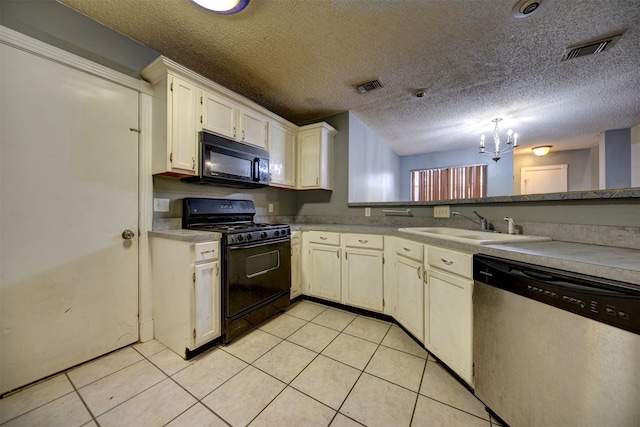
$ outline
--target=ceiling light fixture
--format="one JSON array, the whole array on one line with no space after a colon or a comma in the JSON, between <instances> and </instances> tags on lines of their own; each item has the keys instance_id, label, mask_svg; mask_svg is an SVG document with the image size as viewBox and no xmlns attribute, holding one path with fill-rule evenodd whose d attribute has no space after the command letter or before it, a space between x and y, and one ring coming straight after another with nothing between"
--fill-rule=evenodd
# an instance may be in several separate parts
<instances>
[{"instance_id":1,"label":"ceiling light fixture","mask_svg":"<svg viewBox=\"0 0 640 427\"><path fill-rule=\"evenodd\" d=\"M544 156L549 153L549 152L552 147L551 145L546 145L542 146L539 146L532 148L533 153L537 156Z\"/></svg>"},{"instance_id":2,"label":"ceiling light fixture","mask_svg":"<svg viewBox=\"0 0 640 427\"><path fill-rule=\"evenodd\" d=\"M517 148L518 144L518 134L513 132L510 128L508 131L506 145L501 148L500 145L500 141L499 128L498 124L503 118L496 118L491 121L495 123L493 136L495 149L493 152L485 152L485 135L483 134L481 135L480 144L480 154L485 154L492 155L492 159L497 162L501 157L501 155L513 151Z\"/></svg>"},{"instance_id":3,"label":"ceiling light fixture","mask_svg":"<svg viewBox=\"0 0 640 427\"><path fill-rule=\"evenodd\" d=\"M195 3L204 8L212 11L219 14L234 14L239 12L246 8L250 0L191 0Z\"/></svg>"},{"instance_id":4,"label":"ceiling light fixture","mask_svg":"<svg viewBox=\"0 0 640 427\"><path fill-rule=\"evenodd\" d=\"M523 18L527 18L547 8L549 0L521 0L516 3L512 9L512 16L519 19Z\"/></svg>"}]
</instances>

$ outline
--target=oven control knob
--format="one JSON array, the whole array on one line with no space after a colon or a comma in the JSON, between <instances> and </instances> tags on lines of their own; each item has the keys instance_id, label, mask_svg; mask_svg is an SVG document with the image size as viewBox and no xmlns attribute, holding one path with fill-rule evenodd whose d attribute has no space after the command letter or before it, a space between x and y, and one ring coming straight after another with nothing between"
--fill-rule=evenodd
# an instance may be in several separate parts
<instances>
[{"instance_id":1,"label":"oven control knob","mask_svg":"<svg viewBox=\"0 0 640 427\"><path fill-rule=\"evenodd\" d=\"M251 234L247 234L246 236L246 240L248 241L252 239L252 235Z\"/></svg>"},{"instance_id":2,"label":"oven control knob","mask_svg":"<svg viewBox=\"0 0 640 427\"><path fill-rule=\"evenodd\" d=\"M239 235L238 234L237 239L239 242L243 240L243 236L242 235Z\"/></svg>"},{"instance_id":3,"label":"oven control knob","mask_svg":"<svg viewBox=\"0 0 640 427\"><path fill-rule=\"evenodd\" d=\"M277 230L273 232L274 236L278 236L280 235L280 231Z\"/></svg>"},{"instance_id":4,"label":"oven control knob","mask_svg":"<svg viewBox=\"0 0 640 427\"><path fill-rule=\"evenodd\" d=\"M263 231L260 235L262 239L263 238L264 239L268 237L268 236L267 232Z\"/></svg>"}]
</instances>

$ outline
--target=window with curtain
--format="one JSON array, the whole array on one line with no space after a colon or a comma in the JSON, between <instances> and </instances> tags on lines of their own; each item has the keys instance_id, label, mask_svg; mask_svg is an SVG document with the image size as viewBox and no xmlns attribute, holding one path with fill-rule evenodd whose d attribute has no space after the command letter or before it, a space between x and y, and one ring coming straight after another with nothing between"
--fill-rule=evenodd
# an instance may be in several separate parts
<instances>
[{"instance_id":1,"label":"window with curtain","mask_svg":"<svg viewBox=\"0 0 640 427\"><path fill-rule=\"evenodd\" d=\"M486 196L486 176L487 164L477 164L457 167L415 170L411 171L411 187L412 201L434 201L456 199L481 198Z\"/></svg>"}]
</instances>

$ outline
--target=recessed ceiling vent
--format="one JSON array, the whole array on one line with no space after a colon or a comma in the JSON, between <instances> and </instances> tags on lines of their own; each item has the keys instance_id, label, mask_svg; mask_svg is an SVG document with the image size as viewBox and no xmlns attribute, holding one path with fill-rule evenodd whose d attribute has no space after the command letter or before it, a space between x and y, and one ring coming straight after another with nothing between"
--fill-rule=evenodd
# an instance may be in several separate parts
<instances>
[{"instance_id":1,"label":"recessed ceiling vent","mask_svg":"<svg viewBox=\"0 0 640 427\"><path fill-rule=\"evenodd\" d=\"M608 37L594 41L568 47L565 51L561 60L562 61L595 54L608 50L613 46L622 35L621 33L613 36Z\"/></svg>"},{"instance_id":2,"label":"recessed ceiling vent","mask_svg":"<svg viewBox=\"0 0 640 427\"><path fill-rule=\"evenodd\" d=\"M374 80L362 83L355 85L354 86L358 92L362 94L365 93L384 87L384 86L382 82L379 78Z\"/></svg>"}]
</instances>

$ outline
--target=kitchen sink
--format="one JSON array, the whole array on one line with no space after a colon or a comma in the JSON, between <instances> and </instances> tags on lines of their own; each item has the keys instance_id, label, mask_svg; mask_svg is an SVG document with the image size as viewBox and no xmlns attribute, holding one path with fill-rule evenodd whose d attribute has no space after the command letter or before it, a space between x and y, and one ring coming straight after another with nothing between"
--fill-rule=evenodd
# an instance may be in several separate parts
<instances>
[{"instance_id":1,"label":"kitchen sink","mask_svg":"<svg viewBox=\"0 0 640 427\"><path fill-rule=\"evenodd\" d=\"M517 234L513 235L489 231L472 230L446 227L412 227L410 228L399 228L398 231L427 237L441 238L441 239L465 243L483 245L507 243L537 242L553 240L551 238L542 236L524 235Z\"/></svg>"}]
</instances>

